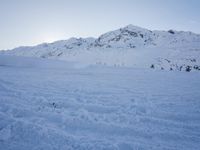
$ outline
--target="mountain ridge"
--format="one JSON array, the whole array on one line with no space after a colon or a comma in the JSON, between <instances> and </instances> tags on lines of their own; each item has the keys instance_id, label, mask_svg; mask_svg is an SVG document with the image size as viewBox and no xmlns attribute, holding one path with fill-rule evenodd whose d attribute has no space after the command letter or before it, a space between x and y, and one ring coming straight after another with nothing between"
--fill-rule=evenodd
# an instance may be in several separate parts
<instances>
[{"instance_id":1,"label":"mountain ridge","mask_svg":"<svg viewBox=\"0 0 200 150\"><path fill-rule=\"evenodd\" d=\"M43 43L36 46L20 47L7 51L0 52L1 54L31 57L36 57L54 59L58 59L70 61L76 61L87 64L92 65L96 64L100 65L113 66L138 67L146 68L146 67L163 69L172 70L179 70L179 71L183 68L187 69L188 67L192 70L195 68L200 68L199 58L200 56L200 34L196 34L191 32L178 31L172 30L164 31L160 31L156 30L152 31L147 29L136 26L129 25L122 28L102 34L97 38L71 38L67 40L62 40L51 43Z\"/></svg>"},{"instance_id":2,"label":"mountain ridge","mask_svg":"<svg viewBox=\"0 0 200 150\"><path fill-rule=\"evenodd\" d=\"M98 41L99 39L99 38L103 37L103 36L114 32L118 32L119 30L122 31L126 30L126 29L130 31L131 30L140 31L138 32L145 31L150 32L150 33L154 32L159 33L166 33L175 34L180 33L178 34L183 33L193 35L200 37L200 34L189 31L179 31L171 29L167 30L169 31L161 30L151 30L137 26L130 24L126 26L122 28L121 28L111 31L105 32L107 33L102 34L98 37L97 38L91 37L81 38L83 37L76 38L78 37L72 37L68 39L64 40L59 40L52 42L46 42L39 44L31 46L21 46L11 49L6 49L8 50L12 50L20 48L27 48L39 46L43 45L52 44L59 42L66 42L78 40L87 40L89 39L94 41ZM140 36L144 37L141 35L140 35Z\"/></svg>"}]
</instances>

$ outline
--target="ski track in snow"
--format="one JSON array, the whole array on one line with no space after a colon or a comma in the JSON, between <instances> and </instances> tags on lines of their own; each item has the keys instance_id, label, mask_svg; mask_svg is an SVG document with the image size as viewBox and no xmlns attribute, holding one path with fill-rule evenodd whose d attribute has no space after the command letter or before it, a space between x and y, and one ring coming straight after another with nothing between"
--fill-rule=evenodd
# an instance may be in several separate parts
<instances>
[{"instance_id":1,"label":"ski track in snow","mask_svg":"<svg viewBox=\"0 0 200 150\"><path fill-rule=\"evenodd\" d=\"M50 150L87 149L104 149L145 150L149 149L158 150L197 150L200 146L200 74L197 72L187 73L159 71L141 69L105 68L98 68L66 69L36 68L0 66L0 150L39 150L46 149Z\"/></svg>"}]
</instances>

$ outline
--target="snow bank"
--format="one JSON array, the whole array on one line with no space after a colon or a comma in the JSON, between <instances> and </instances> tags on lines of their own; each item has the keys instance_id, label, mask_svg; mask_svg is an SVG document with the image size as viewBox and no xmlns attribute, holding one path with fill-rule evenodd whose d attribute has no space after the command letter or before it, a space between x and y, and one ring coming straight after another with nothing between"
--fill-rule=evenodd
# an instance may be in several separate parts
<instances>
[{"instance_id":1,"label":"snow bank","mask_svg":"<svg viewBox=\"0 0 200 150\"><path fill-rule=\"evenodd\" d=\"M72 61L70 62L58 60L53 60L38 58L27 57L17 56L4 55L0 55L0 66L15 67L19 67L36 68L47 68L51 69L55 68L60 69L58 68L62 69L77 68L82 68L88 66L86 65L82 65L78 63L72 62Z\"/></svg>"}]
</instances>

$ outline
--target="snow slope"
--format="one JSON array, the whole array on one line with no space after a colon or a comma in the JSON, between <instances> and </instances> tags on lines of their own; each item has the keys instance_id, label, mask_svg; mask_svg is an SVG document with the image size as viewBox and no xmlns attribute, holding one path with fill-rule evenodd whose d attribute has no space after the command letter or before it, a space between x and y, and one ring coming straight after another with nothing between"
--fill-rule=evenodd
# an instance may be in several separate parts
<instances>
[{"instance_id":1,"label":"snow slope","mask_svg":"<svg viewBox=\"0 0 200 150\"><path fill-rule=\"evenodd\" d=\"M1 51L0 53L7 55L25 56L64 60L68 61L77 62L88 65L96 65L113 66L141 68L150 68L153 64L154 69L163 70L196 71L200 71L200 35L191 32L175 31L171 30L167 31L150 31L150 30L131 25L125 27L117 30L106 33L97 38L85 38L87 39L79 38L72 38L68 40L58 41L51 43L39 44L41 45L30 47L21 47L8 51Z\"/></svg>"},{"instance_id":2,"label":"snow slope","mask_svg":"<svg viewBox=\"0 0 200 150\"><path fill-rule=\"evenodd\" d=\"M51 60L4 56L0 56L0 150L68 150L94 150L98 149L135 150L197 150L200 146L200 80L200 76L199 72L193 72L189 73L160 71L145 69L117 68L113 67L98 67L74 68L70 63ZM60 67L62 63L64 68Z\"/></svg>"}]
</instances>

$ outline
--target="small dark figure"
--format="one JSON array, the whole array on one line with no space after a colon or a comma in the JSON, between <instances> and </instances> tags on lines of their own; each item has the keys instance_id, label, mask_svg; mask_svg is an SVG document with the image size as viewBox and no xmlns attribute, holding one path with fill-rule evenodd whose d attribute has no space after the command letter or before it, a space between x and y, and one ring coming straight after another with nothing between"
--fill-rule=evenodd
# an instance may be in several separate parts
<instances>
[{"instance_id":1,"label":"small dark figure","mask_svg":"<svg viewBox=\"0 0 200 150\"><path fill-rule=\"evenodd\" d=\"M192 70L191 67L192 66L187 66L186 68L186 72L190 72Z\"/></svg>"},{"instance_id":2,"label":"small dark figure","mask_svg":"<svg viewBox=\"0 0 200 150\"><path fill-rule=\"evenodd\" d=\"M153 70L155 68L154 64L152 64L151 67Z\"/></svg>"},{"instance_id":3,"label":"small dark figure","mask_svg":"<svg viewBox=\"0 0 200 150\"><path fill-rule=\"evenodd\" d=\"M193 68L197 70L199 70L199 66L195 65Z\"/></svg>"},{"instance_id":4,"label":"small dark figure","mask_svg":"<svg viewBox=\"0 0 200 150\"><path fill-rule=\"evenodd\" d=\"M55 108L57 107L56 103L53 102L52 104L54 109Z\"/></svg>"},{"instance_id":5,"label":"small dark figure","mask_svg":"<svg viewBox=\"0 0 200 150\"><path fill-rule=\"evenodd\" d=\"M167 31L172 34L174 34L176 33L172 30Z\"/></svg>"},{"instance_id":6,"label":"small dark figure","mask_svg":"<svg viewBox=\"0 0 200 150\"><path fill-rule=\"evenodd\" d=\"M182 71L183 66L180 66L180 71Z\"/></svg>"}]
</instances>

